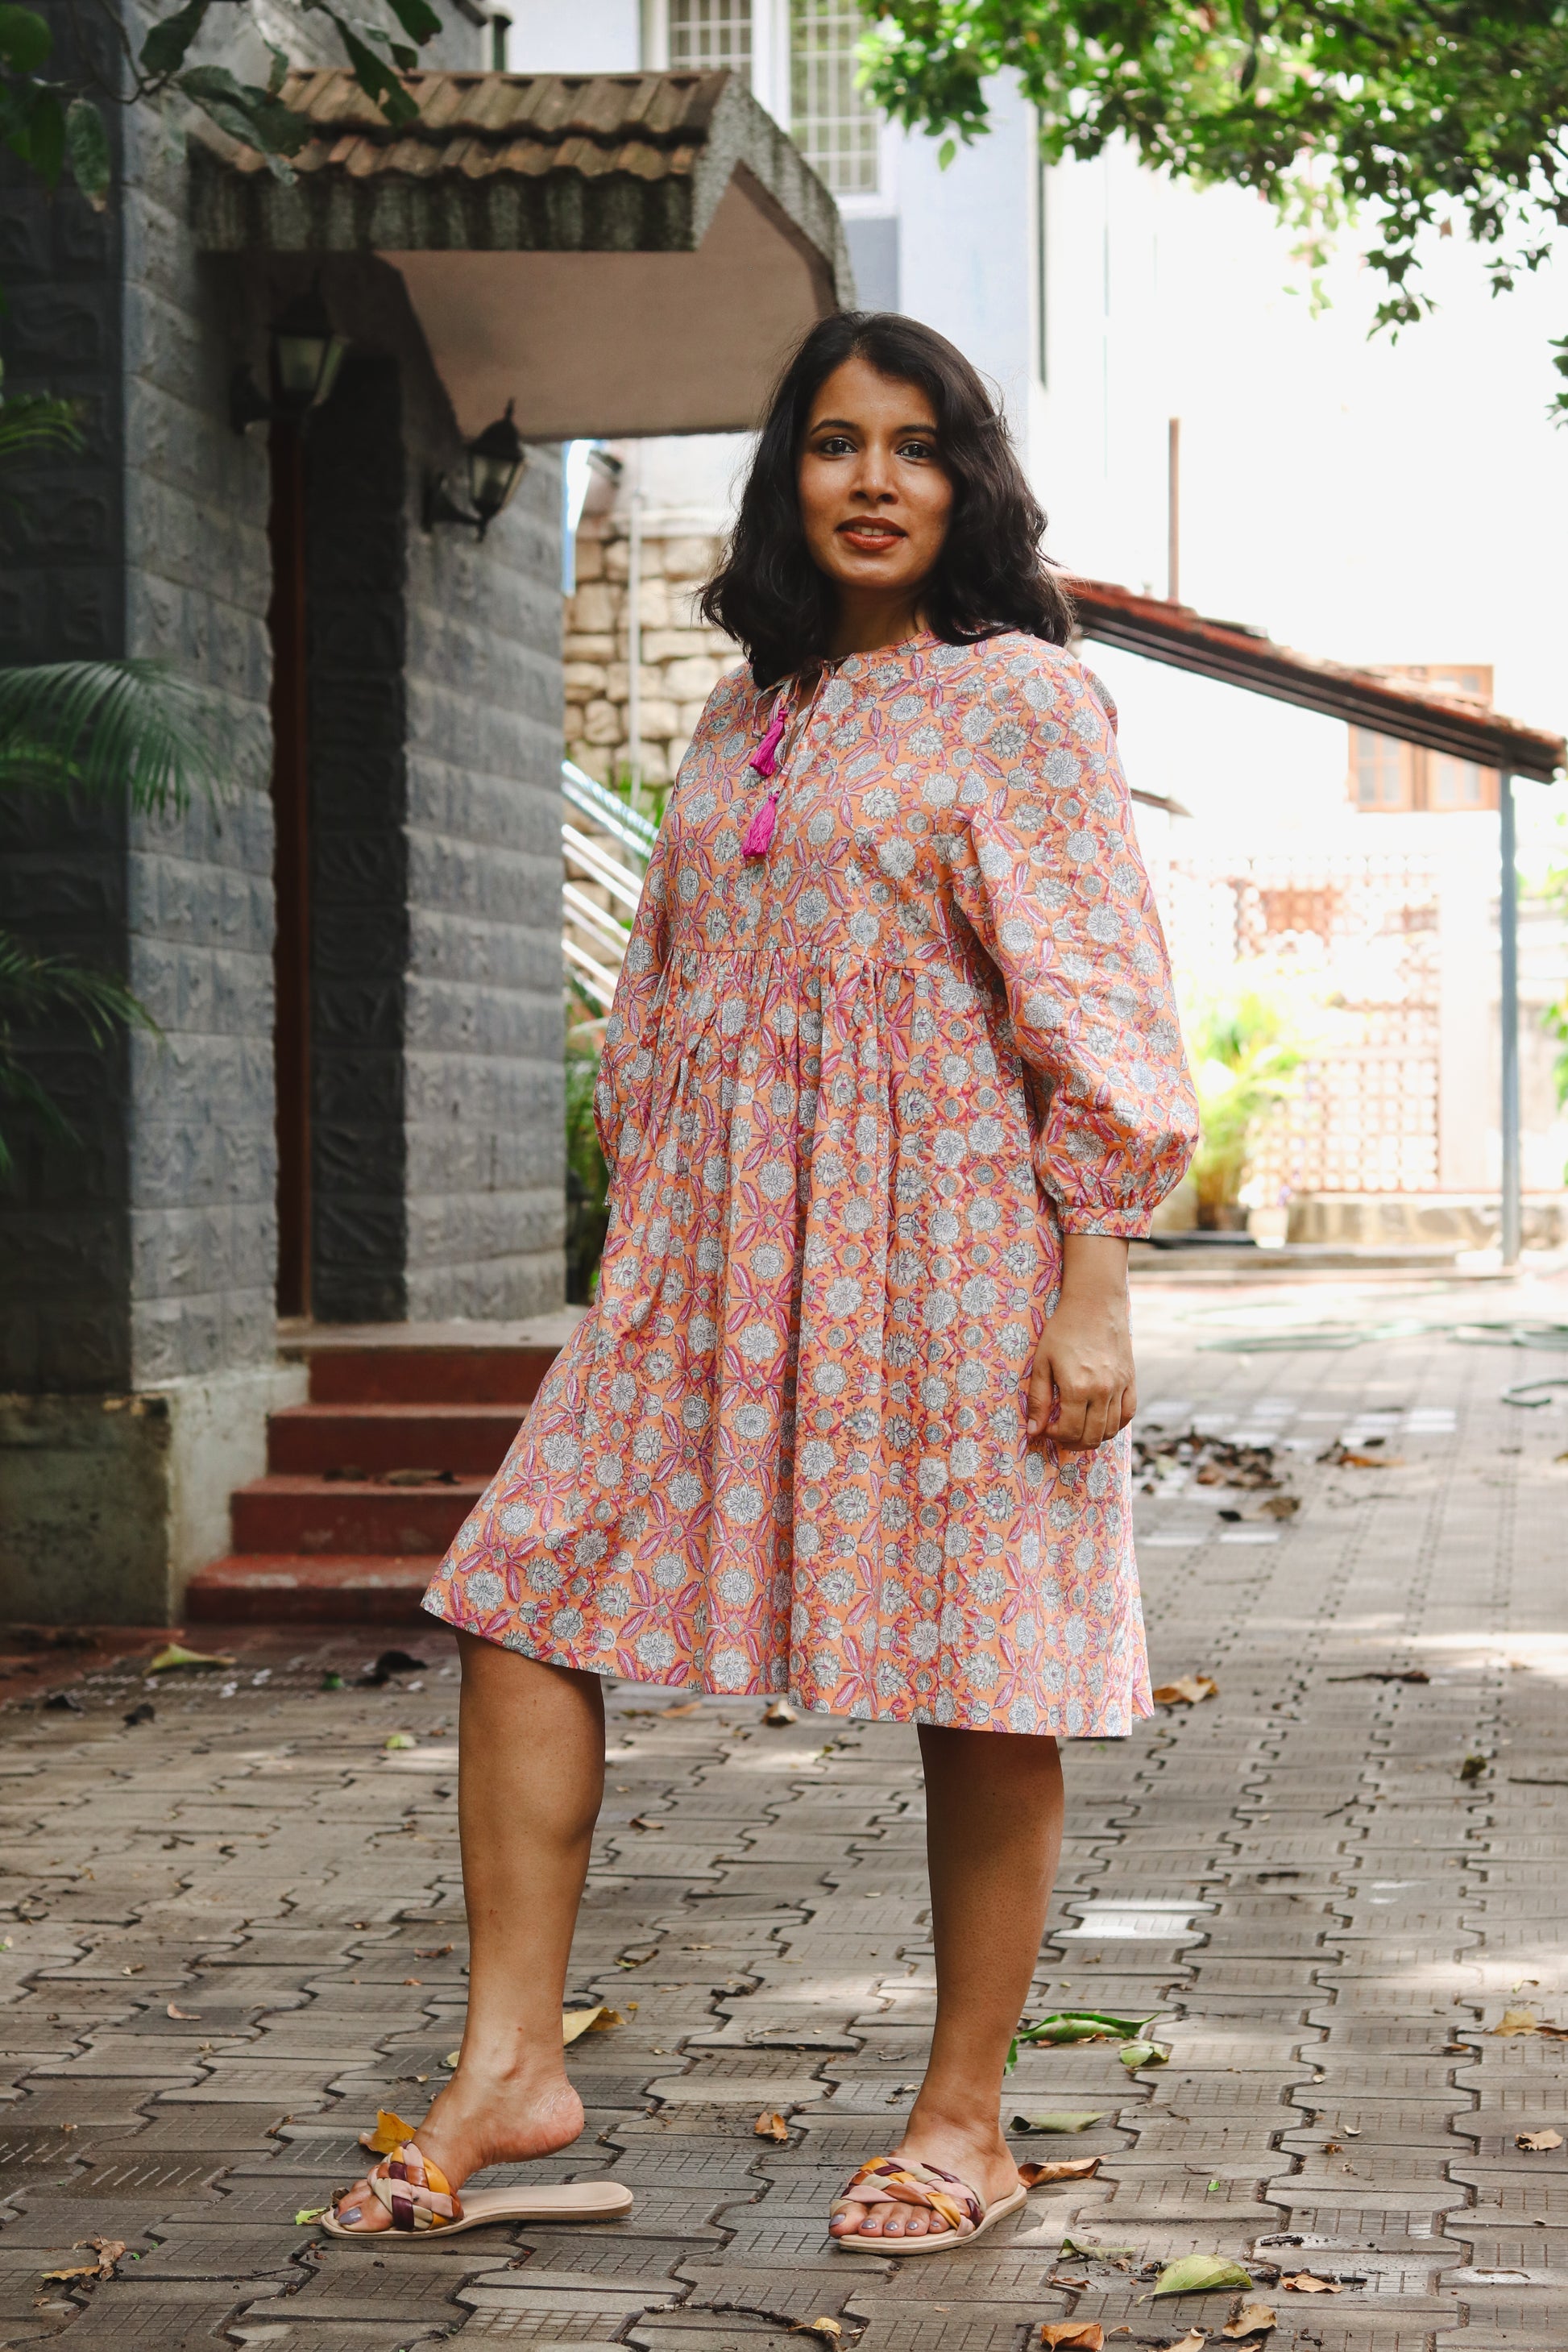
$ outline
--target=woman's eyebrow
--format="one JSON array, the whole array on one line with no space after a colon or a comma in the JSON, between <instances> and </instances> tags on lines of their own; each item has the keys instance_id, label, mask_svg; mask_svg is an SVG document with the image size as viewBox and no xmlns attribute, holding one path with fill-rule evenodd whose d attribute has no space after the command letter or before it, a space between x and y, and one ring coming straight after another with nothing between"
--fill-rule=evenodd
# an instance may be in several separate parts
<instances>
[{"instance_id":1,"label":"woman's eyebrow","mask_svg":"<svg viewBox=\"0 0 1568 2352\"><path fill-rule=\"evenodd\" d=\"M811 433L830 428L861 433L868 428L851 420L831 417L816 419L807 429ZM921 421L902 424L891 429L896 436L916 433L934 438L939 429L933 422Z\"/></svg>"}]
</instances>

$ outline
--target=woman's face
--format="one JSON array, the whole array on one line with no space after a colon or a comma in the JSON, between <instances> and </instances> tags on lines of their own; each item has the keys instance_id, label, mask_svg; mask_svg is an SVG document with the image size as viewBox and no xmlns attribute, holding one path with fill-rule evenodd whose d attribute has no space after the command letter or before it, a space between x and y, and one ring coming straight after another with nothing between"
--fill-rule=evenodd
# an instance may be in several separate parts
<instances>
[{"instance_id":1,"label":"woman's face","mask_svg":"<svg viewBox=\"0 0 1568 2352\"><path fill-rule=\"evenodd\" d=\"M885 376L858 356L845 362L824 381L811 406L798 467L799 510L812 561L845 593L918 599L919 588L935 568L947 532L952 502L952 486L942 467L935 412L928 395L911 383Z\"/></svg>"}]
</instances>

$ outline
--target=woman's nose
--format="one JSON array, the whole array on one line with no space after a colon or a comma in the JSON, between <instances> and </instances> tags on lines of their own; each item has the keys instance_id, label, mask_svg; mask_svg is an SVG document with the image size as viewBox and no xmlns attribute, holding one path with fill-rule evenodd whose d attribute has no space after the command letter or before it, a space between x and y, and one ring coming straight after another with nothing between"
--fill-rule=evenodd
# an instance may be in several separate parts
<instances>
[{"instance_id":1,"label":"woman's nose","mask_svg":"<svg viewBox=\"0 0 1568 2352\"><path fill-rule=\"evenodd\" d=\"M875 449L862 452L853 488L858 494L879 501L895 495L890 468L886 454Z\"/></svg>"}]
</instances>

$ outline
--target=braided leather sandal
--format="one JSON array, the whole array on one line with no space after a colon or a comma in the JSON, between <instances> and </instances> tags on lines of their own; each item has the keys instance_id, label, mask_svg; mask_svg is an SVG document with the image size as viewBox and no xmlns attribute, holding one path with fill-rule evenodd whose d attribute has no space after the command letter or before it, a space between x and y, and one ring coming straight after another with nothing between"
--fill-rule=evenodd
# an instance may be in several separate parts
<instances>
[{"instance_id":1,"label":"braided leather sandal","mask_svg":"<svg viewBox=\"0 0 1568 2352\"><path fill-rule=\"evenodd\" d=\"M472 2192L464 2200L453 2189L439 2168L426 2159L413 2141L399 2146L366 2176L372 2191L391 2216L391 2230L369 2231L345 2226L336 2219L336 2209L348 2191L336 2192L332 2213L323 2217L319 2226L336 2238L381 2243L395 2234L448 2234L491 2223L607 2221L622 2217L635 2203L631 2190L614 2181L527 2185Z\"/></svg>"},{"instance_id":2,"label":"braided leather sandal","mask_svg":"<svg viewBox=\"0 0 1568 2352\"><path fill-rule=\"evenodd\" d=\"M865 2163L829 2210L834 2217L854 2206L908 2204L931 2210L949 2225L945 2230L913 2237L871 2236L857 2231L833 2237L831 2243L849 2251L874 2253L881 2257L937 2252L968 2242L1025 2203L1028 2189L1023 2182L1014 2190L987 2208L975 2191L956 2175L920 2160L889 2156Z\"/></svg>"}]
</instances>

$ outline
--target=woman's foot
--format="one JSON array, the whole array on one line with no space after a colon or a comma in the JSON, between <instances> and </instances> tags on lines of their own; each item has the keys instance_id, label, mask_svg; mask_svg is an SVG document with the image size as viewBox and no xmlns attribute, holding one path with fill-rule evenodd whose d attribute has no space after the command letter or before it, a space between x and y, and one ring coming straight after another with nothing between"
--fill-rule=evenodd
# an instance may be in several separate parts
<instances>
[{"instance_id":1,"label":"woman's foot","mask_svg":"<svg viewBox=\"0 0 1568 2352\"><path fill-rule=\"evenodd\" d=\"M524 2161L554 2152L576 2140L584 2126L584 2110L578 2095L560 2069L531 2076L487 2074L477 2065L460 2068L439 2094L413 2137L427 2162L438 2168L455 2191L476 2172L495 2164ZM343 2228L370 2234L390 2228L392 2216L363 2177L338 2197L333 2216Z\"/></svg>"},{"instance_id":2,"label":"woman's foot","mask_svg":"<svg viewBox=\"0 0 1568 2352\"><path fill-rule=\"evenodd\" d=\"M1019 2185L1019 2171L995 2124L989 2129L921 2118L918 2108L910 2115L904 2137L891 2155L922 2162L953 2174L973 2189L986 2209L1012 2193ZM853 2234L869 2237L910 2238L947 2231L951 2224L940 2214L923 2207L901 2203L848 2206L830 2220L829 2231L834 2238Z\"/></svg>"}]
</instances>

